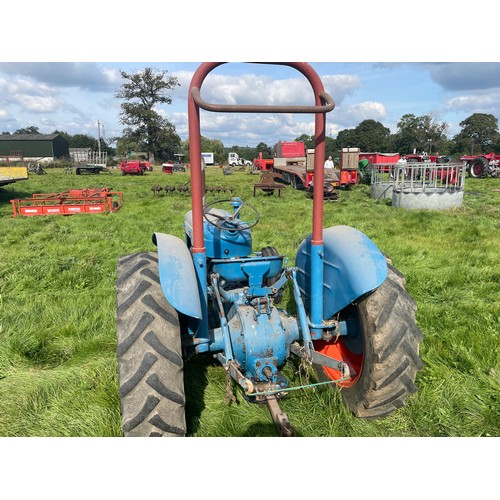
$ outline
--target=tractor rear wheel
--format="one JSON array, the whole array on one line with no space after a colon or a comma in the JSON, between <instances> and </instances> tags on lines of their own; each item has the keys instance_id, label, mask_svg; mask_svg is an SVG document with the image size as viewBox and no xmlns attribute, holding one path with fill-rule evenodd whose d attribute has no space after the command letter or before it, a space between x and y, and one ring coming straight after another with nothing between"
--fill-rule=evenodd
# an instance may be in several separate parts
<instances>
[{"instance_id":1,"label":"tractor rear wheel","mask_svg":"<svg viewBox=\"0 0 500 500\"><path fill-rule=\"evenodd\" d=\"M469 173L470 177L477 178L486 177L488 169L488 161L482 157L478 157L470 162L469 167Z\"/></svg>"},{"instance_id":2,"label":"tractor rear wheel","mask_svg":"<svg viewBox=\"0 0 500 500\"><path fill-rule=\"evenodd\" d=\"M388 277L379 288L356 305L350 305L340 313L340 320L346 321L348 335L339 337L338 341L315 341L316 350L331 357L347 362L357 373L353 378L338 383L343 399L347 406L356 416L364 418L374 418L385 417L404 405L407 397L416 390L415 382L416 374L424 365L419 356L419 346L424 336L415 322L416 304L406 291L404 278L390 263ZM342 376L333 369L315 366L320 380L337 380Z\"/></svg>"},{"instance_id":3,"label":"tractor rear wheel","mask_svg":"<svg viewBox=\"0 0 500 500\"><path fill-rule=\"evenodd\" d=\"M184 436L186 432L185 411L185 400L181 346L180 327L177 313L164 297L158 277L158 259L156 253L149 252L130 255L120 258L117 269L117 351L122 417L122 428L125 436Z\"/></svg>"}]
</instances>

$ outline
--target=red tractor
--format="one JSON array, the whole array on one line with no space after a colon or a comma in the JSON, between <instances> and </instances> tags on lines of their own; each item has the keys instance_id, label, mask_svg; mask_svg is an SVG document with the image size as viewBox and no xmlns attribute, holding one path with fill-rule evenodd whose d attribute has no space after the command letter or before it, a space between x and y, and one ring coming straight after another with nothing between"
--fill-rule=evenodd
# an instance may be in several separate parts
<instances>
[{"instance_id":1,"label":"red tractor","mask_svg":"<svg viewBox=\"0 0 500 500\"><path fill-rule=\"evenodd\" d=\"M427 163L433 163L442 164L450 162L450 157L439 155L430 155L424 152L420 154L410 154L404 155L404 157L408 163L413 163L417 162L418 163L422 162Z\"/></svg>"},{"instance_id":2,"label":"red tractor","mask_svg":"<svg viewBox=\"0 0 500 500\"><path fill-rule=\"evenodd\" d=\"M500 177L500 154L496 154L492 152L492 153L480 155L472 155L460 157L460 160L464 165L468 172L470 177L477 178L487 177L489 173L493 177Z\"/></svg>"}]
</instances>

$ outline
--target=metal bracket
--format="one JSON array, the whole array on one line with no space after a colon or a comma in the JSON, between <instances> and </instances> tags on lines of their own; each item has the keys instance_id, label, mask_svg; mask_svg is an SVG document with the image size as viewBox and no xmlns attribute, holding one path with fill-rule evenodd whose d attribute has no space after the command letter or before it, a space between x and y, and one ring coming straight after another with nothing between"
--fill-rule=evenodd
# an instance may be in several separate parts
<instances>
[{"instance_id":1,"label":"metal bracket","mask_svg":"<svg viewBox=\"0 0 500 500\"><path fill-rule=\"evenodd\" d=\"M291 352L300 357L319 365L334 369L341 373L342 378L350 378L356 374L346 363L322 354L318 352L299 345L299 344L295 342L290 345Z\"/></svg>"},{"instance_id":2,"label":"metal bracket","mask_svg":"<svg viewBox=\"0 0 500 500\"><path fill-rule=\"evenodd\" d=\"M286 413L282 411L279 405L277 395L267 395L265 397L269 410L277 429L279 433L280 437L295 437L295 431L291 425L291 424Z\"/></svg>"}]
</instances>

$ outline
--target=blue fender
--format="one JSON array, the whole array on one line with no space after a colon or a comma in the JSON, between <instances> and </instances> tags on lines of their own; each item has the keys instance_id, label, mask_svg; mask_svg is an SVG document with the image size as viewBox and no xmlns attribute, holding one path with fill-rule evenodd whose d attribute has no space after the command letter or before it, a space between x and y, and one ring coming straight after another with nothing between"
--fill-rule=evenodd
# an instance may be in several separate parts
<instances>
[{"instance_id":1,"label":"blue fender","mask_svg":"<svg viewBox=\"0 0 500 500\"><path fill-rule=\"evenodd\" d=\"M184 241L175 236L161 233L154 233L153 240L158 250L158 262L161 287L169 303L178 311L187 316L198 319L202 319L202 311L198 288L197 278L191 254Z\"/></svg>"},{"instance_id":2,"label":"blue fender","mask_svg":"<svg viewBox=\"0 0 500 500\"><path fill-rule=\"evenodd\" d=\"M387 277L388 271L386 260L376 245L365 234L354 228L347 226L334 226L323 230L324 247L323 306L323 319L328 319L359 298L380 286ZM310 311L311 299L310 295L311 263L311 234L301 244L296 255L297 280L307 311Z\"/></svg>"}]
</instances>

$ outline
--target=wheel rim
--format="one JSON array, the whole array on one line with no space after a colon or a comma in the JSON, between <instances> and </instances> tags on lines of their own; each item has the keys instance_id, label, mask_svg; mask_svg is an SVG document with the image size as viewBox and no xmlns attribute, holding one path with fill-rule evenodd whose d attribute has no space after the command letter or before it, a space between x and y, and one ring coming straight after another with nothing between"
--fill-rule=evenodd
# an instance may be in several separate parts
<instances>
[{"instance_id":1,"label":"wheel rim","mask_svg":"<svg viewBox=\"0 0 500 500\"><path fill-rule=\"evenodd\" d=\"M346 363L356 372L355 376L347 380L336 383L341 387L350 387L356 384L360 377L363 369L364 354L363 335L361 323L355 307L351 305L340 313L340 321L345 321L347 329L347 335L343 335L329 342L322 340L313 341L316 351L327 356ZM337 370L331 368L321 367L326 377L331 380L337 380L341 378L341 373Z\"/></svg>"}]
</instances>

